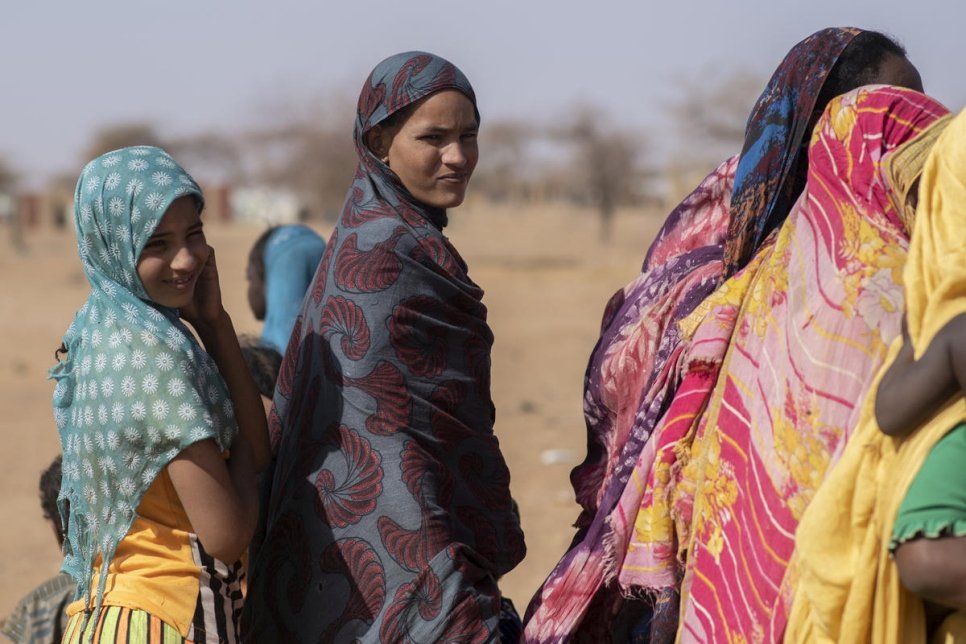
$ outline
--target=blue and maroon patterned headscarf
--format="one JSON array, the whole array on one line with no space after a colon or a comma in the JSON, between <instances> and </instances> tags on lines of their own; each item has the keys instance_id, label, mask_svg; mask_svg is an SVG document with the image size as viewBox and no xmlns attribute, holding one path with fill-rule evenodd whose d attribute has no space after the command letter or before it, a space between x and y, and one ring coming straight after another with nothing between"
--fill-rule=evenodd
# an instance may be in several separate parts
<instances>
[{"instance_id":1,"label":"blue and maroon patterned headscarf","mask_svg":"<svg viewBox=\"0 0 966 644\"><path fill-rule=\"evenodd\" d=\"M748 120L744 144L736 174L731 203L731 218L724 256L726 276L733 275L749 261L767 235L782 223L804 187L805 177L799 166L807 162L808 127L820 93L835 64L848 45L862 30L851 28L826 28L812 34L791 49L773 75L757 102Z\"/></svg>"},{"instance_id":2,"label":"blue and maroon patterned headscarf","mask_svg":"<svg viewBox=\"0 0 966 644\"><path fill-rule=\"evenodd\" d=\"M439 91L450 89L459 91L472 101L478 124L480 119L475 94L468 80L459 69L447 61L431 54L416 51L398 54L384 60L372 71L363 88L357 107L357 116L353 133L356 151L360 161L348 198L359 212L366 212L369 203L358 199L376 198L395 208L407 221L415 216L427 219L440 229L446 225L447 220L445 211L429 207L413 199L394 172L368 148L366 138L371 129L396 113Z\"/></svg>"},{"instance_id":3,"label":"blue and maroon patterned headscarf","mask_svg":"<svg viewBox=\"0 0 966 644\"><path fill-rule=\"evenodd\" d=\"M415 201L392 170L366 147L366 133L389 116L439 91L455 88L476 104L470 83L451 63L430 54L413 51L388 58L376 67L362 88L354 134L360 164L285 353L269 423L275 460L264 520L256 540L243 626L250 641L492 641L497 635L501 598L495 580L522 560L525 550L519 521L511 506L508 471L493 430L494 414L489 381L492 337L480 288L469 278L467 266L442 232L447 213Z\"/></svg>"}]
</instances>

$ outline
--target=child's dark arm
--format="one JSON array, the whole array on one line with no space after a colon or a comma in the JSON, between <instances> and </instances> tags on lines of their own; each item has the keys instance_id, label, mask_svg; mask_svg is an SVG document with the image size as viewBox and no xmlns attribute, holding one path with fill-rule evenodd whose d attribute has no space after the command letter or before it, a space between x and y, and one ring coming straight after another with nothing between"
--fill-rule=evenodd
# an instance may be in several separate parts
<instances>
[{"instance_id":1,"label":"child's dark arm","mask_svg":"<svg viewBox=\"0 0 966 644\"><path fill-rule=\"evenodd\" d=\"M966 380L966 314L953 319L935 336L919 360L914 359L912 345L903 325L904 344L895 360L884 375L876 392L875 409L876 419L880 428L885 434L893 436L905 436L925 422L950 397L962 391Z\"/></svg>"}]
</instances>

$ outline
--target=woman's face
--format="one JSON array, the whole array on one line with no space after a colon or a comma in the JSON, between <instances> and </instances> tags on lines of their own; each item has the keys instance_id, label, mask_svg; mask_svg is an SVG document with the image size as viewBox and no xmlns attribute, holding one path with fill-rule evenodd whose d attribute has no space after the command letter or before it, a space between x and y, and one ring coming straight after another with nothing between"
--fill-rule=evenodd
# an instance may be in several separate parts
<instances>
[{"instance_id":1,"label":"woman's face","mask_svg":"<svg viewBox=\"0 0 966 644\"><path fill-rule=\"evenodd\" d=\"M478 124L472 102L461 92L454 90L443 90L424 99L402 124L394 128L374 128L371 148L388 165L415 199L428 206L444 209L459 206L463 201L469 180L477 164L479 152L477 140Z\"/></svg>"},{"instance_id":2,"label":"woman's face","mask_svg":"<svg viewBox=\"0 0 966 644\"><path fill-rule=\"evenodd\" d=\"M192 301L197 280L209 257L210 251L203 230L195 200L188 195L175 200L169 207L140 254L137 265L137 272L148 295L154 302L170 308L182 308Z\"/></svg>"}]
</instances>

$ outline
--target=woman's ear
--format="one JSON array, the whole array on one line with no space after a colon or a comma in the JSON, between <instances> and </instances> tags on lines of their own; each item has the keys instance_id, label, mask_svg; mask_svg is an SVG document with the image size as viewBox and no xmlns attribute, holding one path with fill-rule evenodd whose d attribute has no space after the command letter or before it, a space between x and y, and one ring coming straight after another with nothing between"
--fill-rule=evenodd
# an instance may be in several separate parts
<instances>
[{"instance_id":1,"label":"woman's ear","mask_svg":"<svg viewBox=\"0 0 966 644\"><path fill-rule=\"evenodd\" d=\"M388 128L376 124L367 135L367 144L370 150L381 160L388 165L388 153L392 139L392 135Z\"/></svg>"}]
</instances>

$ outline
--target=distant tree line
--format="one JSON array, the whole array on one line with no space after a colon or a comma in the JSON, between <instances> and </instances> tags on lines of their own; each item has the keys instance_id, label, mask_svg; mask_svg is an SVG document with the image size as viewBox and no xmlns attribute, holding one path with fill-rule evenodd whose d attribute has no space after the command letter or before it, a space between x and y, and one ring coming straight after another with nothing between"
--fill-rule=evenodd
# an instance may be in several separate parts
<instances>
[{"instance_id":1,"label":"distant tree line","mask_svg":"<svg viewBox=\"0 0 966 644\"><path fill-rule=\"evenodd\" d=\"M683 187L700 178L724 158L740 150L746 117L764 81L751 73L741 72L681 84L678 100L665 108L675 127L675 144L661 167L655 158L648 134L628 127L599 107L587 104L573 106L565 117L551 124L537 124L519 119L497 119L484 122L480 135L481 159L473 181L473 197L496 202L567 202L593 208L599 213L602 239L609 239L615 210L678 197ZM150 122L114 123L94 132L79 164L112 149L137 144L164 146L206 181L285 188L297 194L311 216L333 218L338 212L357 163L351 133L353 108L347 97L305 101L277 100L262 120L275 124L228 132L212 130L185 136L163 136ZM15 173L0 158L0 193L14 189ZM62 177L54 182L63 191L74 177Z\"/></svg>"}]
</instances>

